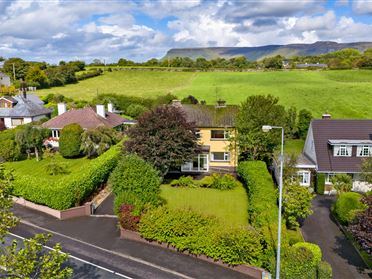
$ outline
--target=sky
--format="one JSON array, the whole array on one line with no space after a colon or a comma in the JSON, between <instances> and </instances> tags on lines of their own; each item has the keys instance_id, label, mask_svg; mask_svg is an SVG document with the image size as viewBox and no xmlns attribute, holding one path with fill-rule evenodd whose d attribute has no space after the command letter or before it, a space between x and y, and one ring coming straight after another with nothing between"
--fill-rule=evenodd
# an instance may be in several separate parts
<instances>
[{"instance_id":1,"label":"sky","mask_svg":"<svg viewBox=\"0 0 372 279\"><path fill-rule=\"evenodd\" d=\"M151 58L162 58L170 48L215 47L219 46L230 47L246 47L272 44L311 43L318 41L352 42L361 41L372 41L372 0L269 0L254 1L248 0L129 0L124 1L114 0L87 0L83 1L73 0L18 0L12 1L0 0L0 55L6 58L19 57L27 60L44 61L55 63L61 60L84 60L89 62L96 58L108 62L116 62L120 57L137 61L145 61Z\"/></svg>"}]
</instances>

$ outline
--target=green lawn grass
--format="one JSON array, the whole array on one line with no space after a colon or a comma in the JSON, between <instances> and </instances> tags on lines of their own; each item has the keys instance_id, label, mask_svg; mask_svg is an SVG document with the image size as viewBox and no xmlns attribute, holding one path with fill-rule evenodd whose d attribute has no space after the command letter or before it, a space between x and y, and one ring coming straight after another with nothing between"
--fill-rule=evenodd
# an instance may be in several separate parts
<instances>
[{"instance_id":1,"label":"green lawn grass","mask_svg":"<svg viewBox=\"0 0 372 279\"><path fill-rule=\"evenodd\" d=\"M284 153L287 155L292 154L299 155L303 150L304 145L305 141L301 139L289 139L291 140L286 140L284 146Z\"/></svg>"},{"instance_id":2,"label":"green lawn grass","mask_svg":"<svg viewBox=\"0 0 372 279\"><path fill-rule=\"evenodd\" d=\"M190 209L206 215L215 216L227 225L237 226L242 225L244 226L248 224L248 198L245 189L241 185L232 190L226 190L224 191L215 189L199 188L177 188L166 185L161 185L161 196L166 200L169 207L173 209Z\"/></svg>"},{"instance_id":3,"label":"green lawn grass","mask_svg":"<svg viewBox=\"0 0 372 279\"><path fill-rule=\"evenodd\" d=\"M201 100L205 100L210 104L215 102L217 98L221 98L232 104L239 104L249 96L259 94L271 94L280 98L280 103L287 107L294 106L299 110L304 108L310 110L317 119L325 112L331 113L334 118L372 118L372 70L308 71L295 70L289 71L254 72L174 72L141 70L120 71L106 72L101 76L85 80L75 84L37 91L41 96L50 93L58 93L78 99L92 99L99 93L111 93L147 97L154 97L158 95L169 93L175 94L181 98L191 94Z\"/></svg>"}]
</instances>

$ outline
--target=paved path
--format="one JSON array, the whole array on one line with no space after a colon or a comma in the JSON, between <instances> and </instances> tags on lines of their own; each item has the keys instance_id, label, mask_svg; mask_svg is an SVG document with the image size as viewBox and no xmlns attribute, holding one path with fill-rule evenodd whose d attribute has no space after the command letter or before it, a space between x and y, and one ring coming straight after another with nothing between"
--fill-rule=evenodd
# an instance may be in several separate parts
<instances>
[{"instance_id":1,"label":"paved path","mask_svg":"<svg viewBox=\"0 0 372 279\"><path fill-rule=\"evenodd\" d=\"M327 262L331 264L333 271L333 278L338 279L350 279L369 278L367 268L365 264L350 242L345 237L334 221L331 219L330 210L332 204L335 200L335 197L322 195L324 196L317 196L313 201L313 214L305 220L303 227L301 229L306 241L312 242L318 244L321 248L323 253L323 257Z\"/></svg>"},{"instance_id":2,"label":"paved path","mask_svg":"<svg viewBox=\"0 0 372 279\"><path fill-rule=\"evenodd\" d=\"M117 220L113 218L95 217L83 217L62 221L30 209L15 204L13 209L14 213L24 221L11 232L24 237L29 237L33 234L43 232L40 228L35 227L35 225L55 232L51 243L60 242L65 251L79 257L101 265L107 268L124 274L134 278L207 278L216 279L214 278L250 279L250 277L233 270L197 259L197 258L163 248L132 241L119 239L119 232L117 226Z\"/></svg>"},{"instance_id":3,"label":"paved path","mask_svg":"<svg viewBox=\"0 0 372 279\"><path fill-rule=\"evenodd\" d=\"M111 193L100 205L95 211L95 215L115 215L114 212L113 208L114 204L114 195Z\"/></svg>"}]
</instances>

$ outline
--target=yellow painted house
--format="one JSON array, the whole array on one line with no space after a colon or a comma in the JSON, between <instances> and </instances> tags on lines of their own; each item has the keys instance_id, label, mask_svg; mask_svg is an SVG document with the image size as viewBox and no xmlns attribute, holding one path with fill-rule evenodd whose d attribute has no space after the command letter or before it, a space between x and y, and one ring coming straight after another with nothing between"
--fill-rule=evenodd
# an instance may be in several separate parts
<instances>
[{"instance_id":1,"label":"yellow painted house","mask_svg":"<svg viewBox=\"0 0 372 279\"><path fill-rule=\"evenodd\" d=\"M197 134L199 143L201 146L201 152L195 157L193 161L185 164L181 167L181 172L234 172L237 165L237 153L235 145L231 138L236 133L235 126L235 118L238 111L238 106L232 105L225 105L225 102L220 101L217 105L188 105L182 104L178 101L174 101L172 104L182 109L185 114L187 121L194 123L197 129Z\"/></svg>"}]
</instances>

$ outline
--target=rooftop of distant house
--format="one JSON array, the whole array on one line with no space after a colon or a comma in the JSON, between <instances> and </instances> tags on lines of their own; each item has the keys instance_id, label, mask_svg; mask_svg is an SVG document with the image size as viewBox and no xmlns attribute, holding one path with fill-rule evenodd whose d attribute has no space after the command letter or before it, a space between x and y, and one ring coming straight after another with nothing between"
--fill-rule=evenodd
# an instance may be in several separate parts
<instances>
[{"instance_id":1,"label":"rooftop of distant house","mask_svg":"<svg viewBox=\"0 0 372 279\"><path fill-rule=\"evenodd\" d=\"M20 117L33 117L41 115L45 115L50 114L53 110L43 107L43 101L37 96L32 94L28 94L24 93L25 94L20 94L16 96L1 96L0 101L2 100L10 104L9 107L0 107L0 117L13 117L11 118Z\"/></svg>"}]
</instances>

